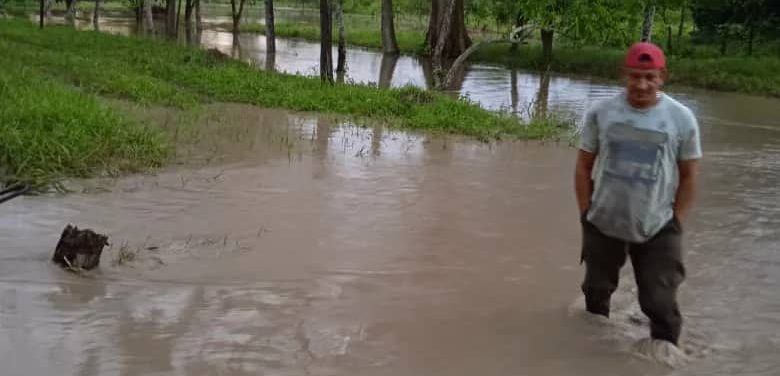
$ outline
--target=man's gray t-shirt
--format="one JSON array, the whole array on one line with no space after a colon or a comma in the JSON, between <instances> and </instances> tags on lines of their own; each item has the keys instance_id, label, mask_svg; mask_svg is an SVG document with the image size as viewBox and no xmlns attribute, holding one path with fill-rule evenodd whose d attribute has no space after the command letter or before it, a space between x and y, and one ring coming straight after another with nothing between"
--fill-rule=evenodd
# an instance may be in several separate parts
<instances>
[{"instance_id":1,"label":"man's gray t-shirt","mask_svg":"<svg viewBox=\"0 0 780 376\"><path fill-rule=\"evenodd\" d=\"M592 176L594 189L586 219L606 235L630 242L645 242L659 232L673 217L673 207L679 182L678 162L702 157L697 119L688 108L665 94L661 94L659 101L655 106L642 111L629 106L624 93L595 105L586 113L580 136L580 149L597 154Z\"/></svg>"}]
</instances>

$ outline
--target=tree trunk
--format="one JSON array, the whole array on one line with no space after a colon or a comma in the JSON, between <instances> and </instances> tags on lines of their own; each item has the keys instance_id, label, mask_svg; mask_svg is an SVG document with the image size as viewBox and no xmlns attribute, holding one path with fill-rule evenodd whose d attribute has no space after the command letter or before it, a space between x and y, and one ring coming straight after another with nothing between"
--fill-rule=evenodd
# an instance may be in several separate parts
<instances>
[{"instance_id":1,"label":"tree trunk","mask_svg":"<svg viewBox=\"0 0 780 376\"><path fill-rule=\"evenodd\" d=\"M176 31L175 27L176 19L176 0L166 0L166 30L168 36L174 36Z\"/></svg>"},{"instance_id":2,"label":"tree trunk","mask_svg":"<svg viewBox=\"0 0 780 376\"><path fill-rule=\"evenodd\" d=\"M435 44L433 56L434 64L441 64L445 46L446 46L448 37L450 34L453 15L455 8L455 0L450 0L445 4L443 13L441 15L441 21L438 29L439 33L438 38Z\"/></svg>"},{"instance_id":3,"label":"tree trunk","mask_svg":"<svg viewBox=\"0 0 780 376\"><path fill-rule=\"evenodd\" d=\"M748 28L748 52L748 56L752 56L753 54L753 47L755 36L755 29L754 24L751 19Z\"/></svg>"},{"instance_id":4,"label":"tree trunk","mask_svg":"<svg viewBox=\"0 0 780 376\"><path fill-rule=\"evenodd\" d=\"M541 32L543 60L545 64L549 64L552 59L553 48L554 36L554 30L550 29L542 29Z\"/></svg>"},{"instance_id":5,"label":"tree trunk","mask_svg":"<svg viewBox=\"0 0 780 376\"><path fill-rule=\"evenodd\" d=\"M380 69L380 73L378 83L379 88L389 88L392 82L392 78L399 58L399 54L389 53L385 53L382 57Z\"/></svg>"},{"instance_id":6,"label":"tree trunk","mask_svg":"<svg viewBox=\"0 0 780 376\"><path fill-rule=\"evenodd\" d=\"M96 31L99 31L99 18L100 4L100 0L95 0L95 3L93 17L93 26Z\"/></svg>"},{"instance_id":7,"label":"tree trunk","mask_svg":"<svg viewBox=\"0 0 780 376\"><path fill-rule=\"evenodd\" d=\"M67 225L62 234L60 239L57 244L52 259L53 262L65 268L77 270L80 269L89 270L98 267L103 249L108 243L108 238L104 235L98 234L91 230L80 230L76 227Z\"/></svg>"},{"instance_id":8,"label":"tree trunk","mask_svg":"<svg viewBox=\"0 0 780 376\"><path fill-rule=\"evenodd\" d=\"M178 6L177 10L175 26L176 30L176 35L178 35L178 32L180 24L181 16L182 0L178 0Z\"/></svg>"},{"instance_id":9,"label":"tree trunk","mask_svg":"<svg viewBox=\"0 0 780 376\"><path fill-rule=\"evenodd\" d=\"M667 53L672 54L673 52L673 33L672 26L668 24L667 29Z\"/></svg>"},{"instance_id":10,"label":"tree trunk","mask_svg":"<svg viewBox=\"0 0 780 376\"><path fill-rule=\"evenodd\" d=\"M274 72L276 71L275 64L276 60L276 56L275 52L272 52L268 50L266 50L265 69L266 71L270 72Z\"/></svg>"},{"instance_id":11,"label":"tree trunk","mask_svg":"<svg viewBox=\"0 0 780 376\"><path fill-rule=\"evenodd\" d=\"M426 45L430 51L434 51L442 38L441 37L444 33L444 43L440 53L442 57L455 58L465 51L471 44L471 40L468 35L465 24L463 0L432 0L431 14L430 15L428 29L426 36ZM447 30L442 30L446 26Z\"/></svg>"},{"instance_id":12,"label":"tree trunk","mask_svg":"<svg viewBox=\"0 0 780 376\"><path fill-rule=\"evenodd\" d=\"M341 74L341 78L343 83L343 75L346 71L346 53L345 30L343 18L343 0L336 0L335 6L336 8L336 17L338 28L338 54L337 67L336 71Z\"/></svg>"},{"instance_id":13,"label":"tree trunk","mask_svg":"<svg viewBox=\"0 0 780 376\"><path fill-rule=\"evenodd\" d=\"M143 23L145 32L150 34L154 34L154 24L152 8L152 0L143 0Z\"/></svg>"},{"instance_id":14,"label":"tree trunk","mask_svg":"<svg viewBox=\"0 0 780 376\"><path fill-rule=\"evenodd\" d=\"M192 16L194 5L194 0L186 0L185 9L185 25L189 28L192 22Z\"/></svg>"},{"instance_id":15,"label":"tree trunk","mask_svg":"<svg viewBox=\"0 0 780 376\"><path fill-rule=\"evenodd\" d=\"M642 27L641 42L650 42L652 37L653 24L654 22L655 7L654 3L648 3L645 7L644 15L644 19Z\"/></svg>"},{"instance_id":16,"label":"tree trunk","mask_svg":"<svg viewBox=\"0 0 780 376\"><path fill-rule=\"evenodd\" d=\"M202 28L201 6L201 0L194 0L195 2L195 8L196 28L199 30L203 29Z\"/></svg>"},{"instance_id":17,"label":"tree trunk","mask_svg":"<svg viewBox=\"0 0 780 376\"><path fill-rule=\"evenodd\" d=\"M233 25L233 33L240 33L240 24L244 7L245 0L239 0L238 10L236 7L236 0L231 0L231 6Z\"/></svg>"},{"instance_id":18,"label":"tree trunk","mask_svg":"<svg viewBox=\"0 0 780 376\"><path fill-rule=\"evenodd\" d=\"M274 9L273 0L265 0L265 20L266 47L266 51L270 54L275 54L276 48L275 25Z\"/></svg>"},{"instance_id":19,"label":"tree trunk","mask_svg":"<svg viewBox=\"0 0 780 376\"><path fill-rule=\"evenodd\" d=\"M71 0L67 5L67 11L66 9L65 19L68 23L73 24L75 23L76 10L76 6L77 0Z\"/></svg>"},{"instance_id":20,"label":"tree trunk","mask_svg":"<svg viewBox=\"0 0 780 376\"><path fill-rule=\"evenodd\" d=\"M44 26L45 6L45 0L40 0L40 6L39 23L39 27L42 29Z\"/></svg>"},{"instance_id":21,"label":"tree trunk","mask_svg":"<svg viewBox=\"0 0 780 376\"><path fill-rule=\"evenodd\" d=\"M399 49L396 37L394 23L393 9L392 0L382 0L382 13L381 15L382 19L381 23L382 45L383 52L386 54L399 54Z\"/></svg>"},{"instance_id":22,"label":"tree trunk","mask_svg":"<svg viewBox=\"0 0 780 376\"><path fill-rule=\"evenodd\" d=\"M332 83L333 79L332 54L332 24L330 7L328 0L320 0L320 14L321 42L320 65L320 75L322 81Z\"/></svg>"}]
</instances>

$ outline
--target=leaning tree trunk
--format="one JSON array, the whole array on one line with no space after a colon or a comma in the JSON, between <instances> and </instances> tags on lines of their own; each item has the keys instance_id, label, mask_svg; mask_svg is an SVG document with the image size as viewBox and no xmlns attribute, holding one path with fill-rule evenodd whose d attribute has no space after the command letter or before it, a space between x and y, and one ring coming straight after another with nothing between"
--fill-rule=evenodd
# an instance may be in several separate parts
<instances>
[{"instance_id":1,"label":"leaning tree trunk","mask_svg":"<svg viewBox=\"0 0 780 376\"><path fill-rule=\"evenodd\" d=\"M553 48L554 36L554 29L541 29L542 48L543 60L545 64L549 64L552 59Z\"/></svg>"},{"instance_id":2,"label":"leaning tree trunk","mask_svg":"<svg viewBox=\"0 0 780 376\"><path fill-rule=\"evenodd\" d=\"M71 24L75 23L76 9L76 4L77 0L69 0L71 1L67 4L67 8L65 16L65 20L69 23Z\"/></svg>"},{"instance_id":3,"label":"leaning tree trunk","mask_svg":"<svg viewBox=\"0 0 780 376\"><path fill-rule=\"evenodd\" d=\"M332 24L330 8L328 0L320 0L320 14L321 42L320 65L320 74L322 82L333 82L332 51Z\"/></svg>"},{"instance_id":4,"label":"leaning tree trunk","mask_svg":"<svg viewBox=\"0 0 780 376\"><path fill-rule=\"evenodd\" d=\"M95 0L95 3L93 17L93 26L96 31L99 31L99 18L100 4L100 0Z\"/></svg>"},{"instance_id":5,"label":"leaning tree trunk","mask_svg":"<svg viewBox=\"0 0 780 376\"><path fill-rule=\"evenodd\" d=\"M392 0L382 0L382 11L381 15L382 19L381 24L382 44L383 52L386 54L399 54L399 49L396 37L394 23L393 7Z\"/></svg>"},{"instance_id":6,"label":"leaning tree trunk","mask_svg":"<svg viewBox=\"0 0 780 376\"><path fill-rule=\"evenodd\" d=\"M440 53L442 57L455 58L465 51L471 44L471 39L469 38L465 24L463 0L432 0L431 14L430 14L428 30L426 36L426 46L435 53L437 47L441 49ZM439 42L443 39L444 43L439 46Z\"/></svg>"},{"instance_id":7,"label":"leaning tree trunk","mask_svg":"<svg viewBox=\"0 0 780 376\"><path fill-rule=\"evenodd\" d=\"M642 27L641 42L650 42L652 37L653 26L654 22L655 6L653 3L648 3L645 8L644 15L644 19Z\"/></svg>"},{"instance_id":8,"label":"leaning tree trunk","mask_svg":"<svg viewBox=\"0 0 780 376\"><path fill-rule=\"evenodd\" d=\"M154 24L152 6L152 0L143 0L143 23L145 32L150 34L154 34Z\"/></svg>"},{"instance_id":9,"label":"leaning tree trunk","mask_svg":"<svg viewBox=\"0 0 780 376\"><path fill-rule=\"evenodd\" d=\"M338 54L337 67L336 71L343 79L343 75L346 71L346 51L345 32L343 10L343 0L335 0L336 15L336 19L338 27Z\"/></svg>"},{"instance_id":10,"label":"leaning tree trunk","mask_svg":"<svg viewBox=\"0 0 780 376\"><path fill-rule=\"evenodd\" d=\"M266 51L270 54L274 54L276 50L275 24L274 9L273 0L265 0L265 19L266 27L265 25L266 43Z\"/></svg>"}]
</instances>

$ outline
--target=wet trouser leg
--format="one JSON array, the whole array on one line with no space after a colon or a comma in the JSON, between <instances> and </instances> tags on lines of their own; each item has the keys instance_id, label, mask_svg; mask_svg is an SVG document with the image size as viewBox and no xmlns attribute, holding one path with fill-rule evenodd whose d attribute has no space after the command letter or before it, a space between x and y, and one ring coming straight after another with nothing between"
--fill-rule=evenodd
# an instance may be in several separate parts
<instances>
[{"instance_id":1,"label":"wet trouser leg","mask_svg":"<svg viewBox=\"0 0 780 376\"><path fill-rule=\"evenodd\" d=\"M583 231L582 261L586 263L586 273L582 288L585 298L587 311L593 313L609 317L611 296L618 287L619 273L626 260L626 242L604 235L594 225L583 219L582 223Z\"/></svg>"},{"instance_id":2,"label":"wet trouser leg","mask_svg":"<svg viewBox=\"0 0 780 376\"><path fill-rule=\"evenodd\" d=\"M651 338L665 340L677 345L682 325L682 317L678 307L676 296L678 288L685 278L685 270L682 259L682 233L679 221L674 219L655 236L643 244L632 244L629 251L634 269L641 309L647 315L651 322Z\"/></svg>"}]
</instances>

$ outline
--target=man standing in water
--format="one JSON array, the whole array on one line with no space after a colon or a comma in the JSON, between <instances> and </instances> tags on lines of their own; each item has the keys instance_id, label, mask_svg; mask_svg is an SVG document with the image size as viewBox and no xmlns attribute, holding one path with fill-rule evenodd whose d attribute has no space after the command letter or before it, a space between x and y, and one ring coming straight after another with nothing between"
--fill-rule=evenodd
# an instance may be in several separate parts
<instances>
[{"instance_id":1,"label":"man standing in water","mask_svg":"<svg viewBox=\"0 0 780 376\"><path fill-rule=\"evenodd\" d=\"M586 265L586 274L582 287L588 312L609 317L610 297L618 286L619 272L629 254L635 272L640 306L651 322L651 337L677 345L682 327L682 319L676 299L677 289L685 277L682 255L682 233L681 220L686 217L694 199L697 161L702 156L697 120L689 109L660 90L667 76L665 56L661 49L650 43L637 43L628 50L623 66L624 92L596 105L587 112L582 129L575 176L576 193L583 227L582 259Z\"/></svg>"}]
</instances>

